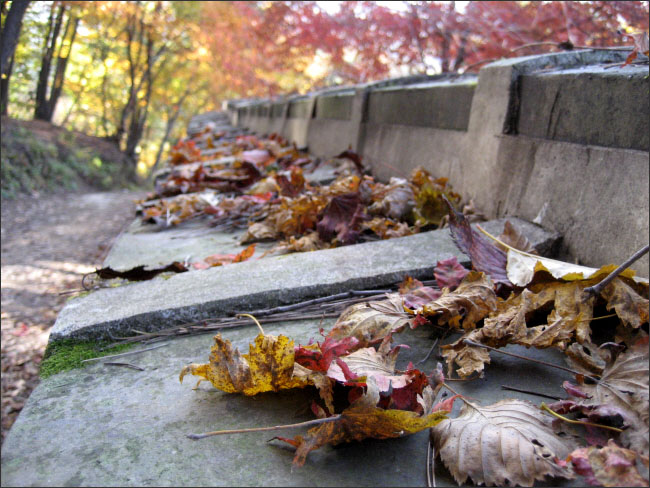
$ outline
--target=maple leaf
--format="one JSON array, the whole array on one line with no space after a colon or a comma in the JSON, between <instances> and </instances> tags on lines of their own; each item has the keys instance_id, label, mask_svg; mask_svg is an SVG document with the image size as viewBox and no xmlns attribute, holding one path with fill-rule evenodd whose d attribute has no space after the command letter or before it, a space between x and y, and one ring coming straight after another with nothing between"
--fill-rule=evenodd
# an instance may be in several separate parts
<instances>
[{"instance_id":1,"label":"maple leaf","mask_svg":"<svg viewBox=\"0 0 650 488\"><path fill-rule=\"evenodd\" d=\"M252 244L237 254L216 254L208 256L201 261L193 263L193 266L197 269L207 269L211 267L219 266L246 261L254 254L255 250L256 244Z\"/></svg>"},{"instance_id":2,"label":"maple leaf","mask_svg":"<svg viewBox=\"0 0 650 488\"><path fill-rule=\"evenodd\" d=\"M341 340L347 337L355 337L358 341L358 348L366 347L370 345L382 342L386 336L401 331L408 324L410 317L403 309L401 296L392 293L387 300L379 301L364 302L350 306L343 311L329 333L327 337L334 340Z\"/></svg>"},{"instance_id":3,"label":"maple leaf","mask_svg":"<svg viewBox=\"0 0 650 488\"><path fill-rule=\"evenodd\" d=\"M445 324L455 328L460 328L462 319L462 327L467 330L475 327L476 323L486 317L492 311L496 309L497 299L493 289L493 285L489 277L479 272L473 271L468 273L455 291L451 292L447 289L443 290L443 294L435 300L424 305L413 313L419 313L429 318L436 316L439 324Z\"/></svg>"},{"instance_id":4,"label":"maple leaf","mask_svg":"<svg viewBox=\"0 0 650 488\"><path fill-rule=\"evenodd\" d=\"M282 195L293 198L302 192L305 186L305 179L301 168L296 166L291 166L289 178L284 174L280 173L276 174L275 180L280 188L280 191Z\"/></svg>"},{"instance_id":5,"label":"maple leaf","mask_svg":"<svg viewBox=\"0 0 650 488\"><path fill-rule=\"evenodd\" d=\"M457 418L444 420L431 430L435 447L445 465L459 484L464 484L469 476L477 484L504 486L510 485L533 486L534 481L543 479L547 475L568 478L572 477L569 470L554 463L555 458L564 459L577 445L577 440L572 436L560 437L553 432L552 418L542 414L538 408L530 402L508 399L483 408L466 401Z\"/></svg>"},{"instance_id":6,"label":"maple leaf","mask_svg":"<svg viewBox=\"0 0 650 488\"><path fill-rule=\"evenodd\" d=\"M302 387L311 384L306 378L294 375L294 342L284 335L276 336L260 334L255 339L254 344L250 344L249 353L242 355L237 348L233 350L230 341L222 339L220 333L214 336L215 343L212 348L208 364L191 364L182 368L179 378L182 384L183 377L188 373L201 377L197 385L204 380L208 380L217 388L228 393L241 393L250 396L263 392Z\"/></svg>"},{"instance_id":7,"label":"maple leaf","mask_svg":"<svg viewBox=\"0 0 650 488\"><path fill-rule=\"evenodd\" d=\"M591 486L618 486L635 487L648 486L648 480L639 473L637 459L638 453L618 446L611 438L605 447L599 448L594 447L580 448L575 450L569 454L566 461L572 463L575 471L580 475L585 477L585 481ZM647 457L642 462L647 466Z\"/></svg>"},{"instance_id":8,"label":"maple leaf","mask_svg":"<svg viewBox=\"0 0 650 488\"><path fill-rule=\"evenodd\" d=\"M328 444L335 445L345 442L358 441L368 438L381 439L394 438L415 433L437 424L446 418L446 411L436 411L423 416L411 411L392 409L383 409L376 406L380 399L379 391L371 377L367 382L366 392L349 407L342 412L337 420L322 424L309 430L305 436L298 435L294 439L276 438L289 443L297 448L293 462L294 466L299 467L304 465L307 456L310 452Z\"/></svg>"},{"instance_id":9,"label":"maple leaf","mask_svg":"<svg viewBox=\"0 0 650 488\"><path fill-rule=\"evenodd\" d=\"M434 269L434 274L437 283L440 288L448 288L453 291L462 281L466 276L470 272L459 263L455 255L454 257L439 261Z\"/></svg>"},{"instance_id":10,"label":"maple leaf","mask_svg":"<svg viewBox=\"0 0 650 488\"><path fill-rule=\"evenodd\" d=\"M305 346L297 346L295 349L295 361L302 366L311 370L326 373L330 367L330 363L340 356L344 356L357 347L359 341L354 337L345 337L340 340L336 340L331 337L326 337L323 343L312 344Z\"/></svg>"}]
</instances>

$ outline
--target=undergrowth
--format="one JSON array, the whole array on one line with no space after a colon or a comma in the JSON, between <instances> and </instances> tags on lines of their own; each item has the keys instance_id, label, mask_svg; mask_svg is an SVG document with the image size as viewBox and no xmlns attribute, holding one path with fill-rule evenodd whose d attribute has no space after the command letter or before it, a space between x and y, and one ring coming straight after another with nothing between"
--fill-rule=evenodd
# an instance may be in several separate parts
<instances>
[{"instance_id":1,"label":"undergrowth","mask_svg":"<svg viewBox=\"0 0 650 488\"><path fill-rule=\"evenodd\" d=\"M113 161L103 160L99 152L90 147L83 147L76 143L74 134L67 131L56 132L54 143L41 139L28 128L8 123L2 130L1 157L1 190L2 198L15 198L18 194L39 191L77 190L81 185L85 184L101 190L133 186L132 171L121 161Z\"/></svg>"},{"instance_id":2,"label":"undergrowth","mask_svg":"<svg viewBox=\"0 0 650 488\"><path fill-rule=\"evenodd\" d=\"M99 350L111 344L106 341L78 341L68 339L49 343L45 351L40 370L40 378L46 378L60 372L82 367L84 365L81 361L87 359L120 353L130 348L134 344L128 344L118 345L109 349Z\"/></svg>"}]
</instances>

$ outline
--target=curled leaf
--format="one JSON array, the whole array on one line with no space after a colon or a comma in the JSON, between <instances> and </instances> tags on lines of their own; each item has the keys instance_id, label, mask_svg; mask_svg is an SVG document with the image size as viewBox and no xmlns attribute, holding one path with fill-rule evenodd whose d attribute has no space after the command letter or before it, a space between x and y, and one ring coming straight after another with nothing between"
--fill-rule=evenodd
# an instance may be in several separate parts
<instances>
[{"instance_id":1,"label":"curled leaf","mask_svg":"<svg viewBox=\"0 0 650 488\"><path fill-rule=\"evenodd\" d=\"M444 290L442 296L435 300L426 304L416 311L428 317L438 316L438 324L445 324L458 329L462 319L462 327L467 330L475 327L476 323L484 318L492 311L496 309L497 299L490 278L483 273L471 271L463 280L455 291Z\"/></svg>"},{"instance_id":2,"label":"curled leaf","mask_svg":"<svg viewBox=\"0 0 650 488\"><path fill-rule=\"evenodd\" d=\"M304 437L299 435L292 439L278 438L293 445L297 448L293 463L297 467L304 465L307 456L310 452L328 444L335 445L345 442L358 441L368 438L381 439L394 438L415 433L437 424L446 418L446 411L440 411L434 412L427 415L420 415L411 411L391 409L386 410L375 406L379 400L379 393L372 379L368 382L366 393L349 407L342 412L339 419L310 429Z\"/></svg>"},{"instance_id":3,"label":"curled leaf","mask_svg":"<svg viewBox=\"0 0 650 488\"><path fill-rule=\"evenodd\" d=\"M393 294L386 300L359 303L346 308L340 316L327 337L331 339L340 340L346 337L354 337L359 341L358 346L360 348L379 343L388 335L402 330L409 323L410 317L403 309L401 296Z\"/></svg>"}]
</instances>

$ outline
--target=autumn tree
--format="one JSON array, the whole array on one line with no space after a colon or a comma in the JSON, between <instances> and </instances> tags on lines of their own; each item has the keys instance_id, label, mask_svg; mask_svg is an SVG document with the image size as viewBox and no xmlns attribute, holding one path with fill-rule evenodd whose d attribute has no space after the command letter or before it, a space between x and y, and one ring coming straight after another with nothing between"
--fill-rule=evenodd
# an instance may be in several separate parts
<instances>
[{"instance_id":1,"label":"autumn tree","mask_svg":"<svg viewBox=\"0 0 650 488\"><path fill-rule=\"evenodd\" d=\"M1 111L3 115L7 114L9 83L14 61L14 54L19 37L23 18L30 1L23 0L11 1L11 5L7 13L7 1L2 1L1 6L3 23L0 32L0 101Z\"/></svg>"}]
</instances>

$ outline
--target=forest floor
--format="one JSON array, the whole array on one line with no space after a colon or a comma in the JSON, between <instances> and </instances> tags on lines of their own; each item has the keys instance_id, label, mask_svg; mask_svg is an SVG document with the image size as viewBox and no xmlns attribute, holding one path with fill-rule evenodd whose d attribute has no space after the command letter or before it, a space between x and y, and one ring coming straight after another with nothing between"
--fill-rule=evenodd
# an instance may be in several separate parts
<instances>
[{"instance_id":1,"label":"forest floor","mask_svg":"<svg viewBox=\"0 0 650 488\"><path fill-rule=\"evenodd\" d=\"M2 423L2 442L39 380L39 367L51 328L58 313L71 295L61 293L81 288L82 275L100 266L113 241L134 218L134 200L143 196L144 192L125 191L100 192L87 190L54 194L35 194L2 201L1 246L1 293L2 309L1 313Z\"/></svg>"}]
</instances>

